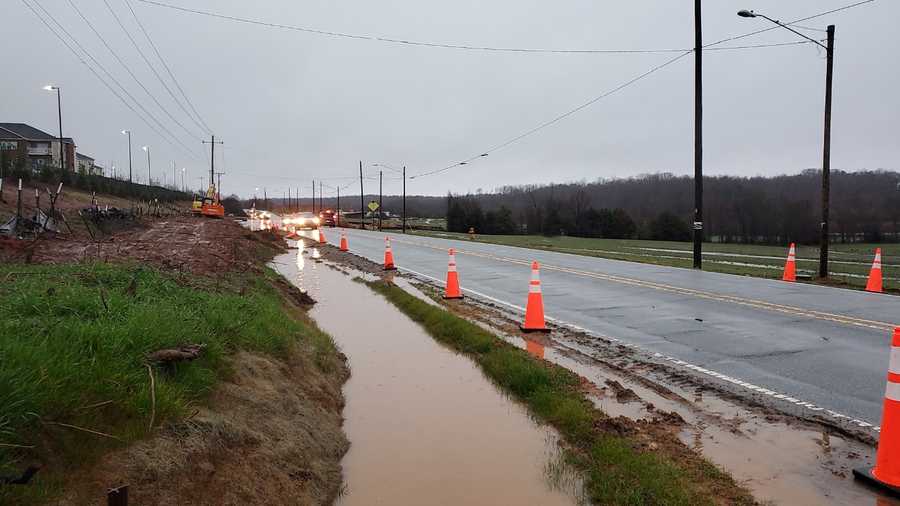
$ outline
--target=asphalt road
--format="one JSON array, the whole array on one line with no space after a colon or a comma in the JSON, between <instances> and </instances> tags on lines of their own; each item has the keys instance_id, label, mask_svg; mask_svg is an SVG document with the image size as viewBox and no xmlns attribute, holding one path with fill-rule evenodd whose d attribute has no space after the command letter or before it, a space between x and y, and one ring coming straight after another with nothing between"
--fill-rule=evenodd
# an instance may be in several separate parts
<instances>
[{"instance_id":1,"label":"asphalt road","mask_svg":"<svg viewBox=\"0 0 900 506\"><path fill-rule=\"evenodd\" d=\"M879 425L889 356L891 330L900 317L900 297L805 284L785 282L464 241L390 234L397 268L443 280L447 269L447 248L455 247L462 288L517 306L525 306L532 259L540 262L546 316L615 338L790 397L863 422ZM383 259L385 233L346 229L350 251L380 263ZM326 229L328 242L338 245L339 229Z\"/></svg>"}]
</instances>

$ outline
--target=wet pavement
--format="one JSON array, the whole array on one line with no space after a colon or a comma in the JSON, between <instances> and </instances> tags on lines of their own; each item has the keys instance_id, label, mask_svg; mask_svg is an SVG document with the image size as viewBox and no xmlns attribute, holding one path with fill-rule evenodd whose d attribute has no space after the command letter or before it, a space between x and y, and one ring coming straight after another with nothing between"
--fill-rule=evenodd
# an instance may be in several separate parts
<instances>
[{"instance_id":1,"label":"wet pavement","mask_svg":"<svg viewBox=\"0 0 900 506\"><path fill-rule=\"evenodd\" d=\"M791 283L472 242L391 234L395 261L400 269L439 281L445 277L448 247L455 247L462 289L513 306L524 305L531 260L541 261L544 298L548 316L633 345L772 391L766 394L731 382L726 386L743 395L763 397L789 412L808 412L833 419L834 423L863 427L879 425L889 351L889 337L895 321L900 321L900 297L811 285ZM350 251L379 263L383 257L384 233L347 229ZM339 233L328 233L328 241L337 245Z\"/></svg>"},{"instance_id":2,"label":"wet pavement","mask_svg":"<svg viewBox=\"0 0 900 506\"><path fill-rule=\"evenodd\" d=\"M511 401L491 384L472 361L443 347L388 302L347 275L313 259L317 250L296 250L277 258L273 264L281 273L319 301L309 313L323 330L331 334L349 359L352 376L343 389L346 399L344 428L352 446L343 461L346 488L339 505L476 505L521 504L563 505L578 504L580 487L574 475L561 463L555 431L535 424L523 407Z\"/></svg>"}]
</instances>

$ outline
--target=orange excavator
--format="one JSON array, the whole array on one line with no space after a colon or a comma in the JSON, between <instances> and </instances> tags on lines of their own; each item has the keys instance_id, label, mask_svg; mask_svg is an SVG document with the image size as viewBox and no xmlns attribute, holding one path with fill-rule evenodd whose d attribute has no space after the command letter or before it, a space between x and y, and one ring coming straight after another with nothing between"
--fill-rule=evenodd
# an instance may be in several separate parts
<instances>
[{"instance_id":1,"label":"orange excavator","mask_svg":"<svg viewBox=\"0 0 900 506\"><path fill-rule=\"evenodd\" d=\"M207 191L206 195L203 196L201 206L200 214L204 216L215 218L224 218L225 214L224 206L220 202L219 196L215 186L211 184Z\"/></svg>"}]
</instances>

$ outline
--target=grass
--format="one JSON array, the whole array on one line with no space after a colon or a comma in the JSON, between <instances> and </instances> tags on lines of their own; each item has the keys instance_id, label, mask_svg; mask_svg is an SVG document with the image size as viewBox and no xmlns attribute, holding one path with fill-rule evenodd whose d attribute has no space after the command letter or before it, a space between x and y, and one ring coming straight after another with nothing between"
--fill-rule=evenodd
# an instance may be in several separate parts
<instances>
[{"instance_id":1,"label":"grass","mask_svg":"<svg viewBox=\"0 0 900 506\"><path fill-rule=\"evenodd\" d=\"M692 505L717 503L719 498L706 491L712 489L728 491L728 504L753 504L752 496L736 485L730 476L707 462L695 457L694 462L678 461L661 453L640 450L629 438L604 431L601 427L606 417L585 397L580 388L580 378L565 368L535 359L522 350L503 341L477 325L423 301L394 285L380 281L366 282L370 288L384 296L412 319L420 324L438 341L469 356L480 365L486 376L527 406L535 417L556 427L573 449L569 455L570 461L585 472L587 493L593 503L607 505Z\"/></svg>"},{"instance_id":2,"label":"grass","mask_svg":"<svg viewBox=\"0 0 900 506\"><path fill-rule=\"evenodd\" d=\"M211 281L190 277L191 287L167 274L144 267L99 264L62 266L0 265L0 387L0 475L16 474L33 461L61 463L63 468L71 468L109 449L148 436L151 417L155 426L190 415L193 405L201 401L228 371L227 354L239 349L279 355L298 343L312 348L320 367L327 368L338 357L332 340L309 321L287 315L282 296L270 282L277 274L268 270L262 275L232 274L228 286L213 289ZM145 357L150 352L189 343L205 343L204 353L198 360L169 366L155 366L155 402L150 391L150 378ZM42 471L35 485L24 487L0 487L0 503L36 500L53 494L54 478ZM89 433L82 429L105 433L108 437ZM13 494L29 494L27 499Z\"/></svg>"},{"instance_id":3,"label":"grass","mask_svg":"<svg viewBox=\"0 0 900 506\"><path fill-rule=\"evenodd\" d=\"M599 239L566 236L548 237L537 235L476 235L475 241L480 242L582 255L683 268L692 268L692 243L640 240ZM776 279L780 279L788 248L777 246L711 243L704 243L704 270L739 275ZM828 283L854 288L864 288L876 247L882 248L882 255L884 275L900 277L900 244L856 244L831 244L829 268L833 278ZM817 247L800 245L797 249L798 271L813 274L817 272L819 251ZM413 232L422 235L463 240L469 240L468 234L444 232L417 231ZM900 281L885 280L886 289L900 290Z\"/></svg>"}]
</instances>

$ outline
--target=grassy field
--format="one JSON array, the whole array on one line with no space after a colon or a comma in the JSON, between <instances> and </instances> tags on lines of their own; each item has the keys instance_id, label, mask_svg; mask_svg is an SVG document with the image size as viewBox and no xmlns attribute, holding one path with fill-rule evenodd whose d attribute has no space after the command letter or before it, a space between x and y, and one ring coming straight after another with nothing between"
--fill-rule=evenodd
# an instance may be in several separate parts
<instances>
[{"instance_id":1,"label":"grassy field","mask_svg":"<svg viewBox=\"0 0 900 506\"><path fill-rule=\"evenodd\" d=\"M571 446L567 459L586 474L586 492L594 504L615 505L648 505L755 504L750 494L736 484L730 476L694 454L666 450L662 443L656 452L642 450L637 440L619 434L628 433L596 409L580 390L580 377L566 369L534 358L472 323L414 297L397 286L377 281L367 283L370 288L384 296L412 319L422 325L435 339L457 351L464 353L478 363L486 375L504 390L526 405L537 418L554 426Z\"/></svg>"},{"instance_id":2,"label":"grassy field","mask_svg":"<svg viewBox=\"0 0 900 506\"><path fill-rule=\"evenodd\" d=\"M497 236L489 235L477 235L474 241L645 263L685 268L692 268L692 244L685 242L601 239L572 237L567 236L551 237L528 235ZM900 291L900 244L835 244L830 247L829 268L832 275L832 283L858 288L865 286L876 248L881 247L886 290ZM777 279L781 278L787 252L786 247L754 245L710 243L703 243L704 270L734 274ZM800 245L797 249L798 273L815 274L818 268L818 247ZM441 232L415 231L416 234L438 237L469 240L468 234Z\"/></svg>"},{"instance_id":3,"label":"grassy field","mask_svg":"<svg viewBox=\"0 0 900 506\"><path fill-rule=\"evenodd\" d=\"M269 281L278 275L270 270L261 275L233 274L228 286L215 286L203 278L178 279L150 268L107 264L65 266L7 265L0 267L0 421L0 475L16 475L31 462L54 462L69 470L109 449L147 436L157 426L189 414L223 375L228 374L227 354L239 349L278 355L299 341L315 349L318 365L324 368L338 355L331 339L311 324L287 315L282 296ZM27 487L0 487L0 503L29 503L53 495L57 477L42 471L35 484ZM199 359L170 366L148 365L147 353L190 343L202 343L207 346ZM151 391L151 369L154 387Z\"/></svg>"}]
</instances>

